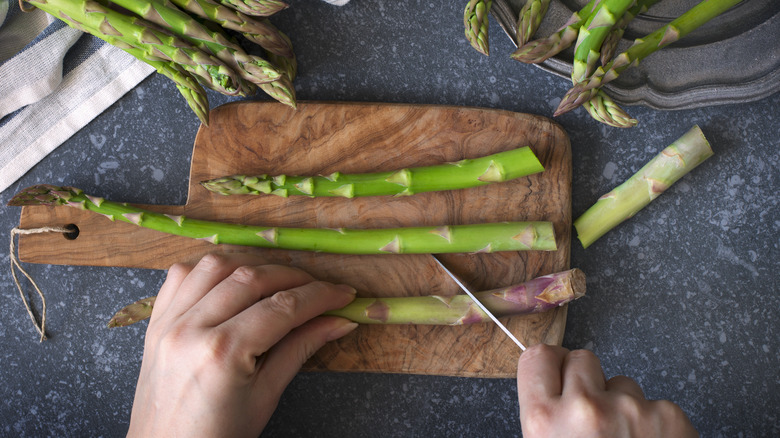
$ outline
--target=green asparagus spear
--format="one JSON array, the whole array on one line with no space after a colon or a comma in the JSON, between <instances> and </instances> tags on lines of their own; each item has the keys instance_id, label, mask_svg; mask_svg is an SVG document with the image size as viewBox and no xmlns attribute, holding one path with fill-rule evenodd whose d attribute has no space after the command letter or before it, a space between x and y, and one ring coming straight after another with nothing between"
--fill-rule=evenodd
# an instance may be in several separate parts
<instances>
[{"instance_id":1,"label":"green asparagus spear","mask_svg":"<svg viewBox=\"0 0 780 438\"><path fill-rule=\"evenodd\" d=\"M206 27L189 15L183 12L175 5L168 0L110 0L116 4L136 14L152 23L157 24L183 38L206 53L210 53L240 74L245 79L256 84L277 80L282 75L269 61L254 55L249 55L238 45L229 40L224 34L212 30Z\"/></svg>"},{"instance_id":2,"label":"green asparagus spear","mask_svg":"<svg viewBox=\"0 0 780 438\"><path fill-rule=\"evenodd\" d=\"M357 174L342 174L337 172L326 176L292 176L280 175L274 176L264 175L252 176L238 175L214 179L200 183L206 188L224 195L247 194L257 195L261 194L318 196L336 196L349 197L393 195L399 196L431 191L462 189L497 182L502 182L540 172L545 169L528 146L474 159L465 159L457 162L431 166L404 169L388 172Z\"/></svg>"},{"instance_id":3,"label":"green asparagus spear","mask_svg":"<svg viewBox=\"0 0 780 438\"><path fill-rule=\"evenodd\" d=\"M275 0L219 0L220 3L247 15L254 16L265 17L273 15L287 8L289 5L281 1Z\"/></svg>"},{"instance_id":4,"label":"green asparagus spear","mask_svg":"<svg viewBox=\"0 0 780 438\"><path fill-rule=\"evenodd\" d=\"M581 243L585 249L607 232L622 222L632 217L679 179L713 154L711 147L698 126L694 127L665 149L625 182L602 197L573 223Z\"/></svg>"},{"instance_id":5,"label":"green asparagus spear","mask_svg":"<svg viewBox=\"0 0 780 438\"><path fill-rule=\"evenodd\" d=\"M564 25L555 33L546 38L537 40L533 40L519 46L511 56L511 58L524 63L540 63L564 50L576 41L580 28L591 14L596 6L599 4L600 0L591 0L578 11L573 13Z\"/></svg>"},{"instance_id":6,"label":"green asparagus spear","mask_svg":"<svg viewBox=\"0 0 780 438\"><path fill-rule=\"evenodd\" d=\"M246 38L273 53L290 58L294 56L293 50L288 39L281 36L281 32L266 19L257 19L225 6L213 0L170 0L176 5L194 15L207 19L218 24L223 28L241 32Z\"/></svg>"},{"instance_id":7,"label":"green asparagus spear","mask_svg":"<svg viewBox=\"0 0 780 438\"><path fill-rule=\"evenodd\" d=\"M181 39L155 30L155 26L146 21L134 16L127 15L106 7L94 0L29 0L30 3L58 18L82 24L85 28L94 30L94 35L104 40L111 36L127 45L142 49L148 54L161 59L176 62L207 86L223 94L236 96L240 91L237 85L240 81L235 72L217 59L193 47Z\"/></svg>"},{"instance_id":8,"label":"green asparagus spear","mask_svg":"<svg viewBox=\"0 0 780 438\"><path fill-rule=\"evenodd\" d=\"M380 229L352 229L290 228L266 226L254 226L207 221L157 213L122 203L113 202L85 194L79 189L46 185L37 185L24 190L11 199L8 205L65 205L102 214L108 218L171 234L204 240L211 243L347 254L371 254L485 252L531 250L556 250L556 245L553 228L551 222L511 222Z\"/></svg>"},{"instance_id":9,"label":"green asparagus spear","mask_svg":"<svg viewBox=\"0 0 780 438\"><path fill-rule=\"evenodd\" d=\"M586 80L572 87L563 98L554 114L556 116L563 114L578 107L588 100L596 93L598 88L615 79L627 68L637 65L643 59L658 50L682 38L695 29L734 6L742 0L704 0L669 23L643 38L635 40L633 45L624 52L617 56L605 66L601 66Z\"/></svg>"},{"instance_id":10,"label":"green asparagus spear","mask_svg":"<svg viewBox=\"0 0 780 438\"><path fill-rule=\"evenodd\" d=\"M527 43L536 32L548 10L550 0L527 0L519 13L517 28L517 43L518 47Z\"/></svg>"},{"instance_id":11,"label":"green asparagus spear","mask_svg":"<svg viewBox=\"0 0 780 438\"><path fill-rule=\"evenodd\" d=\"M605 65L611 60L615 53L619 43L623 36L627 27L634 18L639 15L646 12L652 6L661 0L637 0L636 4L630 8L616 24L607 36L602 44L601 51L601 64Z\"/></svg>"},{"instance_id":12,"label":"green asparagus spear","mask_svg":"<svg viewBox=\"0 0 780 438\"><path fill-rule=\"evenodd\" d=\"M574 53L571 77L574 84L586 79L593 71L599 58L601 45L619 18L623 16L635 0L602 0L584 24L580 27Z\"/></svg>"},{"instance_id":13,"label":"green asparagus spear","mask_svg":"<svg viewBox=\"0 0 780 438\"><path fill-rule=\"evenodd\" d=\"M286 74L277 80L269 83L258 84L258 87L271 97L280 102L293 108L297 108L296 96L294 86L291 79Z\"/></svg>"},{"instance_id":14,"label":"green asparagus spear","mask_svg":"<svg viewBox=\"0 0 780 438\"><path fill-rule=\"evenodd\" d=\"M341 317L363 324L406 324L443 325L459 325L480 323L492 321L467 295L441 296L430 296L375 298L358 298L343 308L324 313L328 315ZM497 317L504 317L545 312L577 299L585 295L586 285L585 275L579 268L543 276L521 284L475 293L476 297ZM108 327L120 327L127 326L150 317L154 306L155 297L149 297L127 306L116 313L108 323Z\"/></svg>"},{"instance_id":15,"label":"green asparagus spear","mask_svg":"<svg viewBox=\"0 0 780 438\"><path fill-rule=\"evenodd\" d=\"M600 122L614 127L623 128L630 128L637 125L638 121L632 118L609 97L603 90L598 90L600 91L587 102L583 106L594 119Z\"/></svg>"},{"instance_id":16,"label":"green asparagus spear","mask_svg":"<svg viewBox=\"0 0 780 438\"><path fill-rule=\"evenodd\" d=\"M464 23L465 35L471 46L479 52L485 55L489 55L489 14L492 4L492 0L469 0L464 11Z\"/></svg>"}]
</instances>

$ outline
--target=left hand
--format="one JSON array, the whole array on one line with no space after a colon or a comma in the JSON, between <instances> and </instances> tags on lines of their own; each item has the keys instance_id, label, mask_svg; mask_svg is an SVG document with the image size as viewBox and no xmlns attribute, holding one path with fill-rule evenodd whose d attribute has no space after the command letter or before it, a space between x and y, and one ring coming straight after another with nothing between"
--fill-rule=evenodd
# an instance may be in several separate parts
<instances>
[{"instance_id":1,"label":"left hand","mask_svg":"<svg viewBox=\"0 0 780 438\"><path fill-rule=\"evenodd\" d=\"M354 300L355 290L348 286L316 281L308 274L295 268L273 265L258 265L256 259L247 255L216 256L208 254L195 266L179 264L172 266L156 300L147 331L144 354L134 402L128 436L258 436L275 409L282 392L306 360L327 342L339 338L354 329L358 325L342 318L317 316L326 311L342 307Z\"/></svg>"}]
</instances>

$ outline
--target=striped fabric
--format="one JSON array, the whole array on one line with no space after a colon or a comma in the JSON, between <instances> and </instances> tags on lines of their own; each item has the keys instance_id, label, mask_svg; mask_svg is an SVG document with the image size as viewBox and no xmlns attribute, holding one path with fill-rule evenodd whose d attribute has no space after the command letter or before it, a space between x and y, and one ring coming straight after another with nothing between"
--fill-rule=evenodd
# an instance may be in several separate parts
<instances>
[{"instance_id":1,"label":"striped fabric","mask_svg":"<svg viewBox=\"0 0 780 438\"><path fill-rule=\"evenodd\" d=\"M94 37L71 28L40 10L21 12L17 0L0 0L0 193L7 188L43 158L155 70L122 51Z\"/></svg>"}]
</instances>

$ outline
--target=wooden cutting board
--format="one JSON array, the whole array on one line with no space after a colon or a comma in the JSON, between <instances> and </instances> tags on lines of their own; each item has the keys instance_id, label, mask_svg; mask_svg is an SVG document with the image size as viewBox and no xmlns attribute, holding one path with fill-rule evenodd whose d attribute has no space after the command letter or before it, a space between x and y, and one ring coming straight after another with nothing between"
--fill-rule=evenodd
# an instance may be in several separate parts
<instances>
[{"instance_id":1,"label":"wooden cutting board","mask_svg":"<svg viewBox=\"0 0 780 438\"><path fill-rule=\"evenodd\" d=\"M569 138L559 126L547 118L498 110L444 106L356 103L301 103L296 111L272 102L240 102L218 107L211 112L211 126L199 129L193 149L188 200L185 206L143 206L152 210L202 219L277 226L362 228L452 224L522 220L548 220L554 223L559 250L552 252L508 252L488 254L451 254L442 260L476 290L498 288L569 268L571 228L571 156ZM224 246L160 233L121 222L111 222L102 216L70 207L23 207L20 224L22 228L74 224L81 230L75 241L53 234L24 235L20 239L19 251L22 261L51 264L114 266L166 269L175 262L194 262L208 252L253 252L270 262L298 266L320 279L353 285L361 296L404 296L460 293L457 285L444 274L429 255L342 255ZM375 197L358 199L257 196L227 197L210 193L198 185L201 180L236 173L317 174L382 171L472 158L526 145L530 145L546 169L543 173L507 182L465 190L419 194L406 197ZM519 350L494 323L467 326L362 326L346 337L321 349L305 366L306 370L381 372L490 377L514 377ZM541 315L507 318L504 323L529 346L538 343L561 344L567 314L565 306ZM103 298L113 300L118 310L132 300L112 294Z\"/></svg>"}]
</instances>

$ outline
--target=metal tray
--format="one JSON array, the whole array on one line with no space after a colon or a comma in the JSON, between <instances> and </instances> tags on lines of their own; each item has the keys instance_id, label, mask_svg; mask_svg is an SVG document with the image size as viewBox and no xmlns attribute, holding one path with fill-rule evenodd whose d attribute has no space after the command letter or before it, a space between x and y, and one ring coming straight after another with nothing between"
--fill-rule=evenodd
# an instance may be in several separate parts
<instances>
[{"instance_id":1,"label":"metal tray","mask_svg":"<svg viewBox=\"0 0 780 438\"><path fill-rule=\"evenodd\" d=\"M662 110L684 109L723 104L754 101L780 91L780 0L746 0L675 43L647 57L639 66L626 70L620 77L604 87L608 94L620 103L628 105L639 104ZM699 0L666 0L655 5L646 13L635 18L626 31L619 50L625 49L637 38L649 33L678 16L697 3ZM548 12L534 37L544 37L553 33L577 10L585 4L587 0L552 0ZM516 43L516 22L518 14L525 0L494 0L491 12L508 36ZM551 73L569 79L571 71L572 48L565 51L537 66Z\"/></svg>"}]
</instances>

